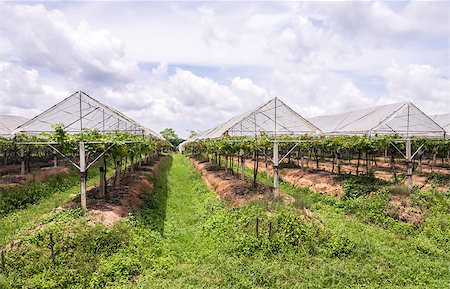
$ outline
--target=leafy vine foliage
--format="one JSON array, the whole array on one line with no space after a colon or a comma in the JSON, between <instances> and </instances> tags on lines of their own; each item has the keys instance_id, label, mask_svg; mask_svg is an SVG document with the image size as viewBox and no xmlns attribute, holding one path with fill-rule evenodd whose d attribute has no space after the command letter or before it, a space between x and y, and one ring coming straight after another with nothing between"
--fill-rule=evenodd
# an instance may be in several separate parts
<instances>
[{"instance_id":1,"label":"leafy vine foliage","mask_svg":"<svg viewBox=\"0 0 450 289\"><path fill-rule=\"evenodd\" d=\"M16 153L21 149L25 150L27 155L43 156L49 152L48 143L52 144L60 152L68 157L75 157L79 155L79 143L82 141L86 143L85 148L87 157L89 158L99 154L109 149L104 156L116 159L127 157L136 159L140 155L151 155L160 149L169 146L166 142L143 135L124 131L118 131L103 133L97 130L91 130L85 129L79 133L71 134L64 130L63 124L53 124L54 132L34 135L27 135L23 134L17 135L12 139L0 138L0 149L4 154L9 152Z\"/></svg>"}]
</instances>

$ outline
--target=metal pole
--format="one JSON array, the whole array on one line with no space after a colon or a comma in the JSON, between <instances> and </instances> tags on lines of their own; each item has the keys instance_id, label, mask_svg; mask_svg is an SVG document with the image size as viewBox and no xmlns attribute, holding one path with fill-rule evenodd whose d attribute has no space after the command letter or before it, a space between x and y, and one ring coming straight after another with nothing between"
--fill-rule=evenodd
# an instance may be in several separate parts
<instances>
[{"instance_id":1,"label":"metal pole","mask_svg":"<svg viewBox=\"0 0 450 289\"><path fill-rule=\"evenodd\" d=\"M408 187L412 187L412 165L411 146L411 141L409 133L410 123L410 103L408 103L408 107L407 124L407 131L406 146L406 150L407 170L407 183Z\"/></svg>"},{"instance_id":2,"label":"metal pole","mask_svg":"<svg viewBox=\"0 0 450 289\"><path fill-rule=\"evenodd\" d=\"M81 205L83 209L87 209L86 200L86 174L85 169L86 165L85 152L84 142L82 140L79 144L80 156L80 164L81 184Z\"/></svg>"},{"instance_id":3,"label":"metal pole","mask_svg":"<svg viewBox=\"0 0 450 289\"><path fill-rule=\"evenodd\" d=\"M279 162L278 160L279 156L278 149L278 142L275 141L274 143L273 150L273 161L274 179L274 192L276 196L278 193L279 184L278 173L278 166Z\"/></svg>"},{"instance_id":4,"label":"metal pole","mask_svg":"<svg viewBox=\"0 0 450 289\"><path fill-rule=\"evenodd\" d=\"M412 165L411 146L411 140L412 139L408 138L406 140L406 151L407 169L407 184L410 188L412 185Z\"/></svg>"}]
</instances>

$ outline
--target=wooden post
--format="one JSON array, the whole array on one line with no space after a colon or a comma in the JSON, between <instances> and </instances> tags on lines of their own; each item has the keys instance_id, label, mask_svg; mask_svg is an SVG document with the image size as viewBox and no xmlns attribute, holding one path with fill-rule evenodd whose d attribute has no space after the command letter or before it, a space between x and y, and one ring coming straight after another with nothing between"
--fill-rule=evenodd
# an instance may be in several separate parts
<instances>
[{"instance_id":1,"label":"wooden post","mask_svg":"<svg viewBox=\"0 0 450 289\"><path fill-rule=\"evenodd\" d=\"M58 165L58 159L56 154L54 154L54 160L53 158L54 166L55 167L59 166Z\"/></svg>"},{"instance_id":2,"label":"wooden post","mask_svg":"<svg viewBox=\"0 0 450 289\"><path fill-rule=\"evenodd\" d=\"M1 250L1 265L2 271L5 271L5 251L3 250Z\"/></svg>"},{"instance_id":3,"label":"wooden post","mask_svg":"<svg viewBox=\"0 0 450 289\"><path fill-rule=\"evenodd\" d=\"M55 261L54 248L54 244L52 232L51 231L49 237L50 241L51 257L53 265L55 265Z\"/></svg>"},{"instance_id":4,"label":"wooden post","mask_svg":"<svg viewBox=\"0 0 450 289\"><path fill-rule=\"evenodd\" d=\"M138 167L140 168L142 165L142 158L141 145L139 145L139 149L138 160Z\"/></svg>"},{"instance_id":5,"label":"wooden post","mask_svg":"<svg viewBox=\"0 0 450 289\"><path fill-rule=\"evenodd\" d=\"M245 179L245 170L244 155L244 151L242 148L240 151L241 167L241 179Z\"/></svg>"},{"instance_id":6,"label":"wooden post","mask_svg":"<svg viewBox=\"0 0 450 289\"><path fill-rule=\"evenodd\" d=\"M256 236L258 239L259 235L259 219L260 218L256 217L256 229L255 227L256 232Z\"/></svg>"},{"instance_id":7,"label":"wooden post","mask_svg":"<svg viewBox=\"0 0 450 289\"><path fill-rule=\"evenodd\" d=\"M342 174L341 173L342 163L341 159L341 155L340 151L338 151L336 152L337 162L337 167L338 175Z\"/></svg>"},{"instance_id":8,"label":"wooden post","mask_svg":"<svg viewBox=\"0 0 450 289\"><path fill-rule=\"evenodd\" d=\"M277 141L274 142L273 151L273 158L274 182L274 191L275 195L278 195L279 183L278 168L279 160L278 145Z\"/></svg>"},{"instance_id":9,"label":"wooden post","mask_svg":"<svg viewBox=\"0 0 450 289\"><path fill-rule=\"evenodd\" d=\"M121 164L120 160L117 160L116 163L115 181L115 186L118 186L120 181L121 168Z\"/></svg>"},{"instance_id":10,"label":"wooden post","mask_svg":"<svg viewBox=\"0 0 450 289\"><path fill-rule=\"evenodd\" d=\"M20 174L23 175L25 174L25 160L24 149L22 148L20 149L21 165L21 169Z\"/></svg>"},{"instance_id":11,"label":"wooden post","mask_svg":"<svg viewBox=\"0 0 450 289\"><path fill-rule=\"evenodd\" d=\"M105 167L101 166L100 167L100 198L105 198L106 192L106 188L105 175Z\"/></svg>"},{"instance_id":12,"label":"wooden post","mask_svg":"<svg viewBox=\"0 0 450 289\"><path fill-rule=\"evenodd\" d=\"M130 172L133 173L134 173L134 158L132 155L130 158L131 163L130 164Z\"/></svg>"},{"instance_id":13,"label":"wooden post","mask_svg":"<svg viewBox=\"0 0 450 289\"><path fill-rule=\"evenodd\" d=\"M80 164L81 184L81 205L83 209L87 209L86 198L86 165L85 150L84 143L82 140L79 144L80 156Z\"/></svg>"}]
</instances>

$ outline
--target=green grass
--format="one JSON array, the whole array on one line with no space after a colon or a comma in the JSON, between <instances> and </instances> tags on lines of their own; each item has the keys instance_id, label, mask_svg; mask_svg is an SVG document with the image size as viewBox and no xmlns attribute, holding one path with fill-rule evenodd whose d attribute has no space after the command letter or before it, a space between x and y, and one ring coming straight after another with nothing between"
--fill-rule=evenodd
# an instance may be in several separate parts
<instances>
[{"instance_id":1,"label":"green grass","mask_svg":"<svg viewBox=\"0 0 450 289\"><path fill-rule=\"evenodd\" d=\"M80 188L78 175L75 169L71 167L71 171L67 178L73 179L73 184L68 190L61 191L56 187L53 193L51 187L45 187L49 191L46 197L39 200L34 204L27 205L25 208L15 210L4 216L0 216L0 247L10 240L14 236L34 226L40 219L42 215L67 202L75 198L79 194ZM87 181L87 186L91 186L99 182L98 177L98 165L94 165L90 170L89 178ZM107 177L112 176L114 172L109 166L107 172ZM48 180L44 180L44 185Z\"/></svg>"},{"instance_id":2,"label":"green grass","mask_svg":"<svg viewBox=\"0 0 450 289\"><path fill-rule=\"evenodd\" d=\"M0 275L0 288L233 288L448 288L450 283L449 250L444 237L435 239L434 227L407 235L366 222L354 214L348 214L335 198L320 195L282 183L282 190L304 201L323 223L302 221L296 208L282 206L279 201L271 205L257 202L233 209L207 188L200 175L183 155L175 154L164 159L159 171L151 180L155 189L147 195L144 208L135 215L128 217L111 229L98 225L92 228L82 210L70 210L57 214L43 230L24 237L19 247L7 253L7 272ZM52 266L48 244L50 231L55 239L56 264ZM423 195L419 200L437 199L432 195ZM256 234L256 216L259 221L258 238ZM271 233L269 237L269 224L273 224ZM444 199L435 202L442 205Z\"/></svg>"}]
</instances>

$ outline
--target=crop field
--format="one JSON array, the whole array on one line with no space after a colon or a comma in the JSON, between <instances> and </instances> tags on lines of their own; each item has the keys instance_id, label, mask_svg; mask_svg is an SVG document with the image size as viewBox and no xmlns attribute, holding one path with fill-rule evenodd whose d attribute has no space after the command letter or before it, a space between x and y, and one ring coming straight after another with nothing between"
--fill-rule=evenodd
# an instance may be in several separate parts
<instances>
[{"instance_id":1,"label":"crop field","mask_svg":"<svg viewBox=\"0 0 450 289\"><path fill-rule=\"evenodd\" d=\"M385 288L450 289L450 98L449 33L450 1L73 1L34 1L1 1L0 7L0 289L179 289L222 289Z\"/></svg>"},{"instance_id":2,"label":"crop field","mask_svg":"<svg viewBox=\"0 0 450 289\"><path fill-rule=\"evenodd\" d=\"M21 232L13 234L7 226L0 229L4 254L3 267L0 276L0 287L5 288L261 288L342 288L346 287L391 288L447 288L450 281L449 259L450 207L449 191L434 189L407 191L413 204L422 210L424 221L418 225L405 222L389 212L389 196L402 188L397 185L388 183L377 186L370 194L364 193L359 197L346 199L314 192L308 189L281 182L280 187L282 194L268 198L258 198L258 192L250 189L245 193L256 198L244 198L238 205L234 202L240 195L239 187L232 187L226 192L227 183L216 184L212 175L225 172L228 176L225 181L229 183L241 182L241 187L251 188L253 170L246 166L244 183L239 170L228 171L215 165L194 167L195 160L179 154L170 154L154 160L123 177L122 182L136 175L144 176L152 184L139 197L143 202L111 225L88 210L84 211L75 205L53 208L70 200L70 183L64 184L64 196L57 200L44 196L31 205L21 206L4 213L2 220L14 219ZM267 176L262 172L257 175L259 184L266 182ZM346 190L359 190L359 185L346 186ZM219 199L213 188L224 193ZM51 178L42 183L55 181Z\"/></svg>"}]
</instances>

